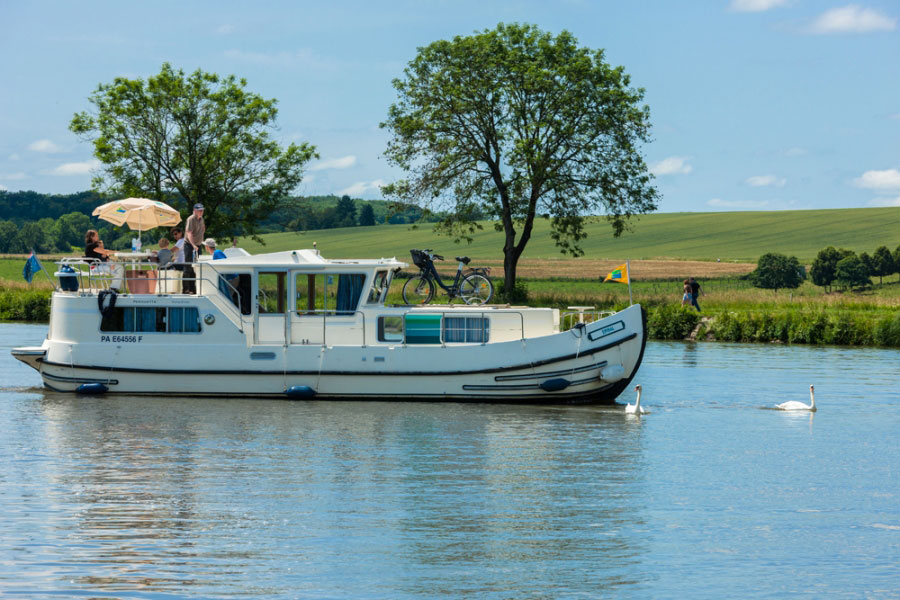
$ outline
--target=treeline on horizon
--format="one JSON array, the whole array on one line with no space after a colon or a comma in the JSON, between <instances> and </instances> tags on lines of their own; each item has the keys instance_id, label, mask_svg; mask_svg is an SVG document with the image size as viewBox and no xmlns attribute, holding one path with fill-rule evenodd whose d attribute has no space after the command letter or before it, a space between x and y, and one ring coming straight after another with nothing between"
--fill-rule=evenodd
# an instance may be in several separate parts
<instances>
[{"instance_id":1,"label":"treeline on horizon","mask_svg":"<svg viewBox=\"0 0 900 600\"><path fill-rule=\"evenodd\" d=\"M70 252L83 246L85 233L89 229L97 229L107 248L122 249L130 247L130 240L138 234L125 227L118 227L92 217L91 213L96 207L113 199L93 191L88 191L65 195L44 194L32 191L0 191L0 253L21 254L33 250L39 253ZM256 234L329 229L344 227L371 226L378 224L402 224L437 221L442 215L425 213L421 208L411 205L401 206L385 201L354 199L347 196L327 196L291 197L258 224ZM150 231L143 234L143 238L153 244L165 231Z\"/></svg>"}]
</instances>

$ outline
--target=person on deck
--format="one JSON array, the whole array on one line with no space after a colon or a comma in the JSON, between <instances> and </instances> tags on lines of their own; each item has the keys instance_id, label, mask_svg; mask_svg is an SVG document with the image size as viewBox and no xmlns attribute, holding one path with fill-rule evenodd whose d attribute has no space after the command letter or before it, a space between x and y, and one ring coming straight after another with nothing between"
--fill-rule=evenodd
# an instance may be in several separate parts
<instances>
[{"instance_id":1,"label":"person on deck","mask_svg":"<svg viewBox=\"0 0 900 600\"><path fill-rule=\"evenodd\" d=\"M186 221L185 228L184 261L185 265L184 269L183 292L187 294L196 294L196 288L195 273L191 263L197 262L205 234L204 207L201 203L196 203L193 208L193 213Z\"/></svg>"},{"instance_id":2,"label":"person on deck","mask_svg":"<svg viewBox=\"0 0 900 600\"><path fill-rule=\"evenodd\" d=\"M226 254L222 250L218 250L216 241L212 238L207 238L204 242L208 252L212 255L212 260L215 260L227 258Z\"/></svg>"},{"instance_id":3,"label":"person on deck","mask_svg":"<svg viewBox=\"0 0 900 600\"><path fill-rule=\"evenodd\" d=\"M101 274L109 274L114 275L110 285L111 288L117 291L123 288L124 270L123 265L115 264L111 265L108 261L114 251L105 249L103 241L99 238L99 234L96 230L90 229L86 232L85 239L85 258L92 259L91 269L92 275Z\"/></svg>"},{"instance_id":4,"label":"person on deck","mask_svg":"<svg viewBox=\"0 0 900 600\"><path fill-rule=\"evenodd\" d=\"M169 268L172 261L173 261L174 255L172 251L169 247L169 240L164 237L159 240L159 249L156 253L156 259L161 270Z\"/></svg>"}]
</instances>

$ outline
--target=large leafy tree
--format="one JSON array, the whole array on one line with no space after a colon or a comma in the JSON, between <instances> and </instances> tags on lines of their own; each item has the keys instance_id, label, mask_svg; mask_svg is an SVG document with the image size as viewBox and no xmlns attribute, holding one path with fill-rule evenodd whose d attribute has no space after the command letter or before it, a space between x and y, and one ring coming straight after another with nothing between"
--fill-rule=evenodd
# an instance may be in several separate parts
<instances>
[{"instance_id":1,"label":"large leafy tree","mask_svg":"<svg viewBox=\"0 0 900 600\"><path fill-rule=\"evenodd\" d=\"M785 288L794 289L800 286L805 277L804 271L797 258L793 256L789 257L778 253L767 253L760 257L756 269L751 273L750 278L754 286L759 288L776 290Z\"/></svg>"},{"instance_id":2,"label":"large leafy tree","mask_svg":"<svg viewBox=\"0 0 900 600\"><path fill-rule=\"evenodd\" d=\"M102 174L94 179L95 189L123 196L143 196L172 203L186 215L194 203L203 203L206 209L207 230L214 235L253 234L260 219L276 208L301 181L304 164L317 156L314 146L305 143L282 146L270 136L277 115L276 100L264 98L246 90L246 81L232 76L223 77L198 70L189 75L164 63L160 73L145 80L119 77L109 84L100 84L89 98L95 110L76 114L69 125L72 131L93 142L95 155L102 164Z\"/></svg>"},{"instance_id":3,"label":"large leafy tree","mask_svg":"<svg viewBox=\"0 0 900 600\"><path fill-rule=\"evenodd\" d=\"M532 25L500 24L493 30L433 43L421 49L394 84L399 97L382 126L393 134L385 154L389 162L404 169L409 177L381 189L387 198L450 209L438 228L466 240L478 226L473 217L481 213L495 220L495 227L505 233L504 260L506 289L514 289L517 263L532 235L536 216L550 219L552 237L564 253L583 255L579 242L585 238L585 216L604 213L616 236L621 235L632 215L655 210L658 196L640 151L640 144L649 141L649 110L643 101L643 89L633 88L623 69L606 64L603 51L580 47L573 36L565 31L554 37Z\"/></svg>"}]
</instances>

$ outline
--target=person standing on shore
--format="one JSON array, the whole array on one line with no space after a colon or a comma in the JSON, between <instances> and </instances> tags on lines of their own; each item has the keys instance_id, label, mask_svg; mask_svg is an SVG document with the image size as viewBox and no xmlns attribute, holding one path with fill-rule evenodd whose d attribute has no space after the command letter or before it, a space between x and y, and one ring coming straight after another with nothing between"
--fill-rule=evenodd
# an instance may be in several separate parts
<instances>
[{"instance_id":1,"label":"person standing on shore","mask_svg":"<svg viewBox=\"0 0 900 600\"><path fill-rule=\"evenodd\" d=\"M683 293L681 305L683 307L691 302L692 293L692 289L690 285L690 281L686 278L683 282Z\"/></svg>"},{"instance_id":2,"label":"person standing on shore","mask_svg":"<svg viewBox=\"0 0 900 600\"><path fill-rule=\"evenodd\" d=\"M700 284L696 281L694 277L690 277L690 283L689 283L691 290L691 305L695 307L699 313L701 311L700 307L698 303L698 297L703 293Z\"/></svg>"},{"instance_id":3,"label":"person standing on shore","mask_svg":"<svg viewBox=\"0 0 900 600\"><path fill-rule=\"evenodd\" d=\"M193 208L193 214L189 216L185 224L184 263L185 263L182 288L184 293L189 294L196 294L196 289L195 273L191 263L198 262L201 245L203 245L205 232L205 223L203 218L204 206L200 203L196 203Z\"/></svg>"}]
</instances>

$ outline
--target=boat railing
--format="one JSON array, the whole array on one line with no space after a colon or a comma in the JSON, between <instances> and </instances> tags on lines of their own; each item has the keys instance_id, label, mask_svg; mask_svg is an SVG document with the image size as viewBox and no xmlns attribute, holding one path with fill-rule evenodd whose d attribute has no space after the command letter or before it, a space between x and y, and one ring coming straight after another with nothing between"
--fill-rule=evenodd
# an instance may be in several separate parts
<instances>
[{"instance_id":1,"label":"boat railing","mask_svg":"<svg viewBox=\"0 0 900 600\"><path fill-rule=\"evenodd\" d=\"M563 331L568 330L579 324L585 324L594 322L615 314L615 311L596 311L593 306L568 306L568 311L563 313L561 317Z\"/></svg>"},{"instance_id":2,"label":"boat railing","mask_svg":"<svg viewBox=\"0 0 900 600\"><path fill-rule=\"evenodd\" d=\"M58 269L56 273L59 282L55 289L60 292L93 293L114 288L123 293L160 296L182 294L184 282L192 282L199 294L211 298L217 295L209 292L209 287L221 293L228 301L216 302L217 306L230 312L236 320L239 328L243 331L246 316L241 311L240 306L246 302L240 289L233 284L227 276L236 273L222 273L209 261L193 263L170 263L161 269L158 263L143 259L111 261L104 262L93 258L69 257L57 261ZM178 265L192 267L195 276L184 277L185 271L176 269Z\"/></svg>"}]
</instances>

